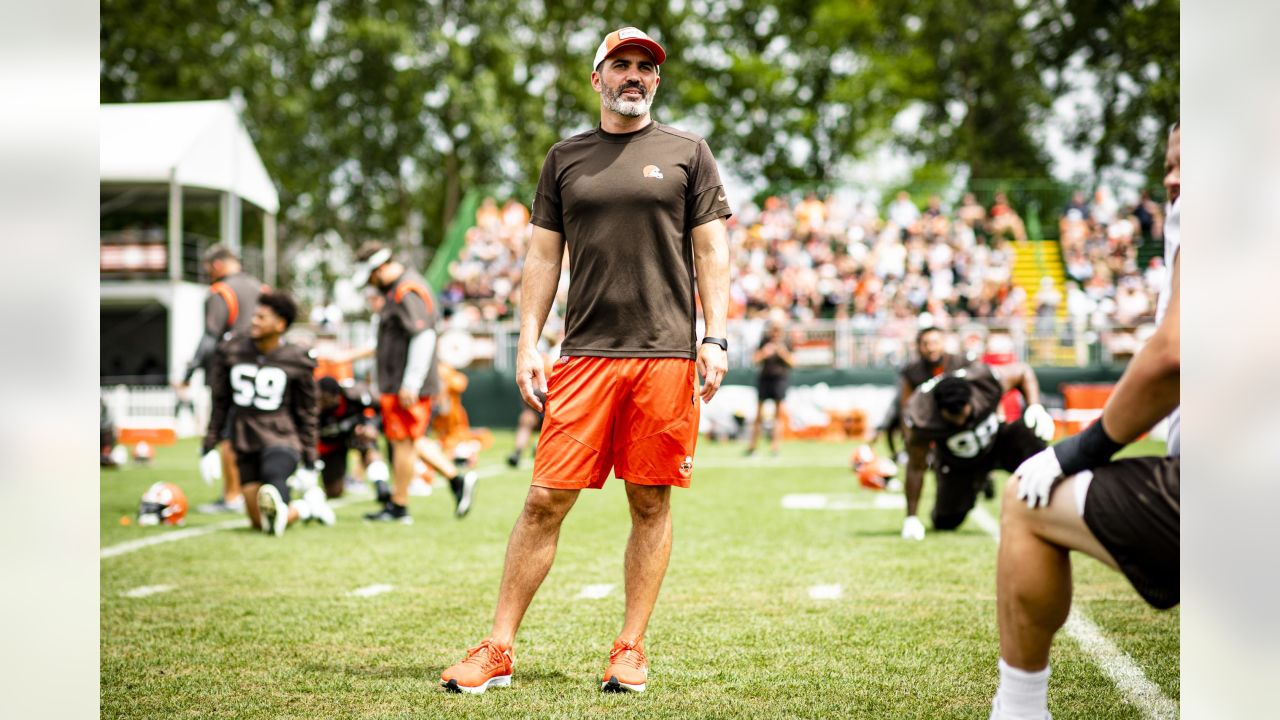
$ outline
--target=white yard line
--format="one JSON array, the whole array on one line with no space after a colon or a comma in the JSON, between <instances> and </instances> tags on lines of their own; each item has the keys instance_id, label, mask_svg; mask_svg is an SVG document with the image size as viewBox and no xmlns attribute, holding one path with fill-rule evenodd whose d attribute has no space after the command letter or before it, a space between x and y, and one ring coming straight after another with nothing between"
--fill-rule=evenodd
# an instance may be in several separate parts
<instances>
[{"instance_id":1,"label":"white yard line","mask_svg":"<svg viewBox=\"0 0 1280 720\"><path fill-rule=\"evenodd\" d=\"M1145 717L1151 720L1162 720L1179 718L1179 709L1155 684L1148 679L1132 658L1111 642L1083 611L1073 606L1063 629L1086 653L1106 676L1110 678L1128 702L1140 710ZM1000 536L999 523L984 507L978 506L970 514L975 522L998 543Z\"/></svg>"},{"instance_id":2,"label":"white yard line","mask_svg":"<svg viewBox=\"0 0 1280 720\"><path fill-rule=\"evenodd\" d=\"M818 600L832 600L839 599L842 595L843 589L840 584L833 584L831 585L816 585L809 588L808 593L811 599Z\"/></svg>"},{"instance_id":3,"label":"white yard line","mask_svg":"<svg viewBox=\"0 0 1280 720\"><path fill-rule=\"evenodd\" d=\"M576 599L602 599L608 596L612 591L615 586L612 584L594 584L583 587Z\"/></svg>"},{"instance_id":4,"label":"white yard line","mask_svg":"<svg viewBox=\"0 0 1280 720\"><path fill-rule=\"evenodd\" d=\"M122 593L120 596L130 598L141 598L156 594L167 592L174 589L177 586L169 585L149 585L147 586L141 586Z\"/></svg>"},{"instance_id":5,"label":"white yard line","mask_svg":"<svg viewBox=\"0 0 1280 720\"><path fill-rule=\"evenodd\" d=\"M101 549L100 560L126 554L155 545L198 537L224 530L245 527L248 523L247 518L240 517L236 519L199 527L181 529L145 538L118 543ZM505 465L492 465L477 470L478 477L482 478L500 474L509 470ZM368 500L367 494L356 497L349 496L328 502L330 506L336 508L355 502Z\"/></svg>"},{"instance_id":6,"label":"white yard line","mask_svg":"<svg viewBox=\"0 0 1280 720\"><path fill-rule=\"evenodd\" d=\"M345 594L349 597L356 597L367 598L376 596L394 590L394 586L386 584L375 584L370 586L360 587Z\"/></svg>"},{"instance_id":7,"label":"white yard line","mask_svg":"<svg viewBox=\"0 0 1280 720\"><path fill-rule=\"evenodd\" d=\"M781 505L784 509L797 510L822 510L841 511L864 510L890 510L906 508L905 496L895 493L878 493L873 495L870 501L856 499L852 494L789 494L782 496Z\"/></svg>"}]
</instances>

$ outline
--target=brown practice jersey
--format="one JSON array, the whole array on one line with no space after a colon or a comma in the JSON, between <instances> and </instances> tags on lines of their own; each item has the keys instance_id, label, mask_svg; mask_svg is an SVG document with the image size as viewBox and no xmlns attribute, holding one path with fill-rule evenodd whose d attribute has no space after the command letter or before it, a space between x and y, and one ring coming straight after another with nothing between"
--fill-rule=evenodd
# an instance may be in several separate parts
<instances>
[{"instance_id":1,"label":"brown practice jersey","mask_svg":"<svg viewBox=\"0 0 1280 720\"><path fill-rule=\"evenodd\" d=\"M247 335L233 334L215 352L211 386L213 406L205 442L205 448L212 448L229 414L232 419L231 442L236 452L256 452L272 447L285 447L297 451L308 464L316 460L318 432L315 363L308 348L285 342L264 356Z\"/></svg>"},{"instance_id":2,"label":"brown practice jersey","mask_svg":"<svg viewBox=\"0 0 1280 720\"><path fill-rule=\"evenodd\" d=\"M410 340L422 332L435 329L437 321L432 297L425 280L415 272L406 269L402 276L385 291L384 303L379 315L376 348L376 363L378 390L380 394L397 394L402 384L407 364ZM430 397L438 392L438 372L434 360L422 387L418 391L419 397Z\"/></svg>"},{"instance_id":3,"label":"brown practice jersey","mask_svg":"<svg viewBox=\"0 0 1280 720\"><path fill-rule=\"evenodd\" d=\"M949 353L944 355L937 365L926 363L922 358L918 358L904 367L900 374L900 378L906 382L913 389L918 388L931 378L966 367L970 362L962 355Z\"/></svg>"},{"instance_id":4,"label":"brown practice jersey","mask_svg":"<svg viewBox=\"0 0 1280 720\"><path fill-rule=\"evenodd\" d=\"M731 214L714 157L702 137L653 122L639 131L625 134L609 133L597 128L555 144L546 157L539 180L531 220L537 226L563 234L569 253L570 273L563 354L572 356L695 358L695 282L691 230L697 226Z\"/></svg>"},{"instance_id":5,"label":"brown practice jersey","mask_svg":"<svg viewBox=\"0 0 1280 720\"><path fill-rule=\"evenodd\" d=\"M999 402L1005 391L991 367L981 363L975 364L928 380L910 397L904 415L910 438L934 442L941 459L952 464L963 465L983 461L992 452L1001 421L999 414ZM971 391L972 411L967 422L961 426L951 424L943 418L931 393L938 381L947 376L960 377L968 383Z\"/></svg>"},{"instance_id":6,"label":"brown practice jersey","mask_svg":"<svg viewBox=\"0 0 1280 720\"><path fill-rule=\"evenodd\" d=\"M204 333L195 355L188 366L185 377L188 382L197 368L205 369L207 378L212 371L213 352L219 342L229 333L248 334L251 318L260 295L267 287L259 280L246 272L237 272L211 284L204 308Z\"/></svg>"}]
</instances>

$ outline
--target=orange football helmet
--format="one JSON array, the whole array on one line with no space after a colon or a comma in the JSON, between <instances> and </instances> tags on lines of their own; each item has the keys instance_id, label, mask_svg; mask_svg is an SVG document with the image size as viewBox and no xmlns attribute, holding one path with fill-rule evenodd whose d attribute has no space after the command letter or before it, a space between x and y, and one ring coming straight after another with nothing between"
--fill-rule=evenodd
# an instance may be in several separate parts
<instances>
[{"instance_id":1,"label":"orange football helmet","mask_svg":"<svg viewBox=\"0 0 1280 720\"><path fill-rule=\"evenodd\" d=\"M138 512L138 524L143 526L152 525L181 525L188 510L188 501L182 489L174 483L157 482L148 488L140 500Z\"/></svg>"}]
</instances>

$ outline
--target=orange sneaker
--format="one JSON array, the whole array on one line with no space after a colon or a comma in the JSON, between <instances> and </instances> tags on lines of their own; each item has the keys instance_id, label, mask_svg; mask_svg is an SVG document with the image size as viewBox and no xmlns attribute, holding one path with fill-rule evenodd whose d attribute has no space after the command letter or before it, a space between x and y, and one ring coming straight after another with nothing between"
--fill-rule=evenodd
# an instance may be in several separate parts
<instances>
[{"instance_id":1,"label":"orange sneaker","mask_svg":"<svg viewBox=\"0 0 1280 720\"><path fill-rule=\"evenodd\" d=\"M474 694L482 694L490 687L505 687L510 685L514 659L511 647L501 647L489 639L484 639L479 645L468 650L466 658L443 672L441 676L441 684L447 691Z\"/></svg>"},{"instance_id":2,"label":"orange sneaker","mask_svg":"<svg viewBox=\"0 0 1280 720\"><path fill-rule=\"evenodd\" d=\"M647 661L640 642L633 643L622 640L615 640L610 655L610 662L604 676L601 689L605 692L645 692L647 677Z\"/></svg>"}]
</instances>

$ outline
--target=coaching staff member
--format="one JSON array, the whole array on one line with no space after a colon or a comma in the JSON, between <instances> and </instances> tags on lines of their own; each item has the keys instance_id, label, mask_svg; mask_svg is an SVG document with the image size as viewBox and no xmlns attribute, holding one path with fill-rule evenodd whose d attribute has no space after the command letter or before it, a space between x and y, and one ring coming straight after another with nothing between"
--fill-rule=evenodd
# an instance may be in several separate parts
<instances>
[{"instance_id":1,"label":"coaching staff member","mask_svg":"<svg viewBox=\"0 0 1280 720\"><path fill-rule=\"evenodd\" d=\"M698 400L711 401L727 369L728 250L724 220L731 214L711 150L701 137L654 122L649 113L666 53L656 41L629 26L606 35L592 63L591 84L600 97L601 126L556 144L545 159L533 208L534 228L523 274L517 382L525 403L546 414L527 501L510 537L494 623L489 637L441 675L448 690L475 692L510 683L513 639L522 617L552 563L561 523L583 488L601 488L612 470L625 484L632 524L625 556L626 612L600 687L605 691L644 691L648 665L641 645L671 552L670 487L689 487L699 418ZM571 269L562 355L548 379L536 345L554 296L566 246ZM707 337L696 340L694 287L702 305ZM699 392L697 373L705 379Z\"/></svg>"}]
</instances>

